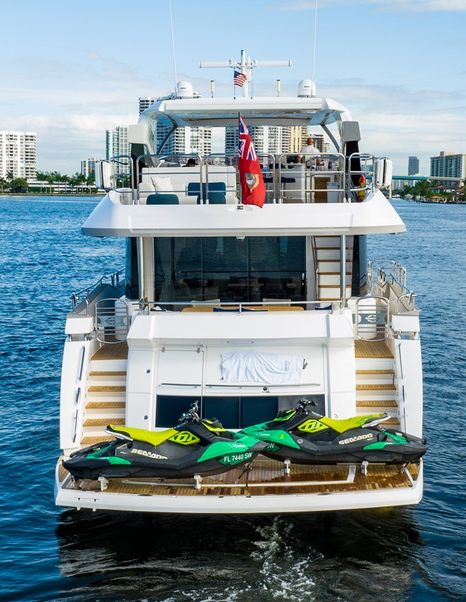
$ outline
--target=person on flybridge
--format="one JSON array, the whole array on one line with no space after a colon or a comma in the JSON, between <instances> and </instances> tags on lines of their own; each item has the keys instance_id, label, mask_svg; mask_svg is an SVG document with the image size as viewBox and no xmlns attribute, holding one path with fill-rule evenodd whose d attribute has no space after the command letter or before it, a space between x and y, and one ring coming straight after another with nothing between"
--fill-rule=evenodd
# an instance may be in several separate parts
<instances>
[{"instance_id":1,"label":"person on flybridge","mask_svg":"<svg viewBox=\"0 0 466 602\"><path fill-rule=\"evenodd\" d=\"M303 147L301 151L301 156L300 158L302 162L304 162L314 158L316 158L316 164L321 166L322 162L320 156L320 152L314 144L315 140L311 136L307 138L306 143Z\"/></svg>"}]
</instances>

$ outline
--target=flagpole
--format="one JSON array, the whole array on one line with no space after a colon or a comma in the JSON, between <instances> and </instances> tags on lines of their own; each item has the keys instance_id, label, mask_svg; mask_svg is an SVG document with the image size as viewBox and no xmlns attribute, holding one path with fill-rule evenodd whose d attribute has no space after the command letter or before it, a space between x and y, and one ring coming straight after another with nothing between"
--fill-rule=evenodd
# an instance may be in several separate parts
<instances>
[{"instance_id":1,"label":"flagpole","mask_svg":"<svg viewBox=\"0 0 466 602\"><path fill-rule=\"evenodd\" d=\"M240 121L241 115L239 111L238 114L238 163L240 159L239 155L240 141ZM240 195L239 202L239 206L243 207L243 196L242 192L241 179L239 178L239 197ZM237 171L239 177L239 170L239 168Z\"/></svg>"}]
</instances>

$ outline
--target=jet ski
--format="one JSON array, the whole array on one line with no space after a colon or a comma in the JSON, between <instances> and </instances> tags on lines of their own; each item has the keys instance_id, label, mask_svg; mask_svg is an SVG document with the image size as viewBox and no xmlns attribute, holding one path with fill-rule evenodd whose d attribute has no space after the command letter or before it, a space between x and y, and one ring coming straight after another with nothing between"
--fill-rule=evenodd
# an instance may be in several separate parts
<instances>
[{"instance_id":1,"label":"jet ski","mask_svg":"<svg viewBox=\"0 0 466 602\"><path fill-rule=\"evenodd\" d=\"M183 414L178 425L172 428L161 431L151 431L123 426L108 426L105 430L116 438L112 441L101 442L71 454L70 459L63 462L63 466L77 479L95 479L99 477L134 477L187 478L196 475L211 475L225 472L244 464L250 463L268 444L246 434L229 433L217 419L200 419L198 412L198 402L195 402L187 413Z\"/></svg>"},{"instance_id":2,"label":"jet ski","mask_svg":"<svg viewBox=\"0 0 466 602\"><path fill-rule=\"evenodd\" d=\"M244 428L241 432L255 437L270 444L262 453L267 456L279 460L288 460L293 463L312 464L360 463L364 461L391 464L401 464L418 461L427 451L426 439L421 438L398 431L384 428L381 424L390 417L386 414L373 414L337 420L324 416L311 409L314 401L300 400L297 408L282 411L271 421Z\"/></svg>"}]
</instances>

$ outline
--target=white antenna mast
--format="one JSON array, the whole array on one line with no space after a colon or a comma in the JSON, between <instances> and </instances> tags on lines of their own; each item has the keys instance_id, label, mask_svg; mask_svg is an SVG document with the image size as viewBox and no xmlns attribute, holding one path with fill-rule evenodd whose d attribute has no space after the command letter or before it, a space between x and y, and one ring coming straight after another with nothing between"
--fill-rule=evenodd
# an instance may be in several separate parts
<instances>
[{"instance_id":1,"label":"white antenna mast","mask_svg":"<svg viewBox=\"0 0 466 602\"><path fill-rule=\"evenodd\" d=\"M176 57L175 46L174 31L172 11L171 0L168 0L168 2L170 18L171 34L172 48L173 66L174 70L174 80L175 86L174 90L176 94L176 92L178 80L177 75Z\"/></svg>"},{"instance_id":2,"label":"white antenna mast","mask_svg":"<svg viewBox=\"0 0 466 602\"><path fill-rule=\"evenodd\" d=\"M315 83L315 69L316 51L316 47L317 25L317 8L318 0L315 0L314 24L314 30L313 51L312 72L312 79Z\"/></svg>"},{"instance_id":3,"label":"white antenna mast","mask_svg":"<svg viewBox=\"0 0 466 602\"><path fill-rule=\"evenodd\" d=\"M245 50L241 50L241 57L240 61L234 61L232 58L227 61L202 61L200 64L200 68L232 68L238 71L247 78L242 87L243 93L243 97L248 97L249 93L248 83L252 83L252 69L258 67L270 67L277 66L281 67L286 66L291 66L291 60L273 61L259 61L250 58Z\"/></svg>"}]
</instances>

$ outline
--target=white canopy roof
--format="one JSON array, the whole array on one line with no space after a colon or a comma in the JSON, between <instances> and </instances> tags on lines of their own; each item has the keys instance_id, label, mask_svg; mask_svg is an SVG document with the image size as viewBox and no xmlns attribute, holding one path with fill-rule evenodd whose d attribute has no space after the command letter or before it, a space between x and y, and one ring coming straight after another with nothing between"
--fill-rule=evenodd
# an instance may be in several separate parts
<instances>
[{"instance_id":1,"label":"white canopy roof","mask_svg":"<svg viewBox=\"0 0 466 602\"><path fill-rule=\"evenodd\" d=\"M156 119L163 115L170 118L172 122L178 126L226 126L237 125L238 119L238 112L242 114L248 125L325 125L340 121L352 120L348 110L335 100L316 97L266 97L248 98L240 97L238 98L185 98L163 99L156 102L142 113L141 120Z\"/></svg>"}]
</instances>

